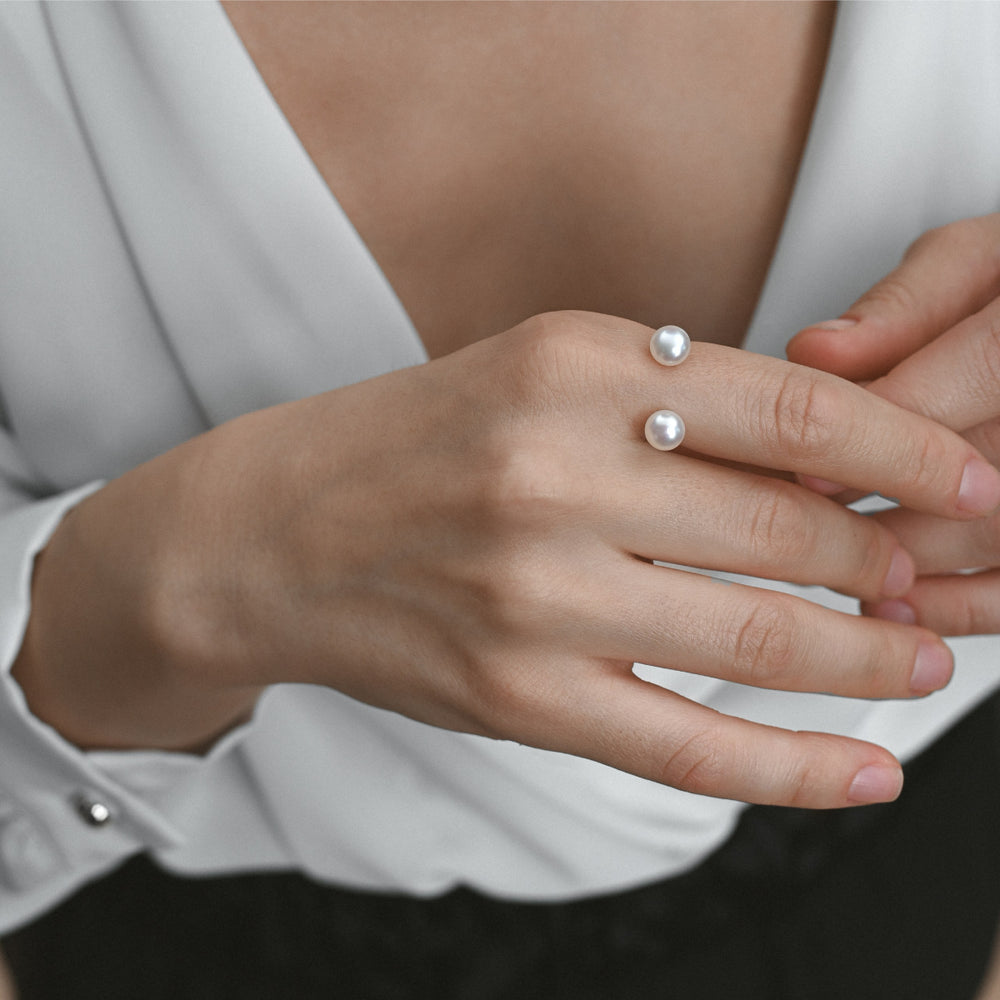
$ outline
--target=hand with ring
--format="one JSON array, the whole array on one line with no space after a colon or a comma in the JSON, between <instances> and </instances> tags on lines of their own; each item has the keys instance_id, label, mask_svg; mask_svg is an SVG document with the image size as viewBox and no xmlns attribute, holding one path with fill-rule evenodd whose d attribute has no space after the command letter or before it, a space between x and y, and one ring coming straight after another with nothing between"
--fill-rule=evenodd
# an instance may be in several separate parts
<instances>
[{"instance_id":1,"label":"hand with ring","mask_svg":"<svg viewBox=\"0 0 1000 1000\"><path fill-rule=\"evenodd\" d=\"M925 233L908 251L899 267L865 294L841 318L802 330L788 346L790 359L866 383L870 392L955 430L993 462L1000 461L1000 214L960 221ZM903 509L878 515L878 520L894 532L914 558L919 579L910 591L893 599L869 600L863 607L869 614L908 623L917 622L943 635L1000 633L1000 515L961 523L920 511ZM841 494L837 482L805 481L827 495ZM855 495L845 491L840 498L849 500Z\"/></svg>"},{"instance_id":2,"label":"hand with ring","mask_svg":"<svg viewBox=\"0 0 1000 1000\"><path fill-rule=\"evenodd\" d=\"M424 365L235 419L133 470L83 501L62 523L36 565L31 622L16 672L36 711L82 745L195 745L245 709L263 686L284 681L327 685L362 701L436 725L588 757L652 780L711 795L812 808L892 799L902 782L896 759L879 747L839 736L774 729L717 713L635 676L634 661L761 686L871 698L920 696L947 683L953 665L947 647L927 628L842 614L784 594L747 586L723 586L663 562L827 586L870 602L899 598L913 583L913 562L888 529L790 481L753 473L746 465L817 477L896 496L910 509L959 527L978 524L1000 505L1000 474L960 435L830 374L712 344L688 344L673 328L652 332L636 323L588 313L553 313ZM649 415L668 410L682 418L648 424ZM661 452L684 426L683 447Z\"/></svg>"}]
</instances>

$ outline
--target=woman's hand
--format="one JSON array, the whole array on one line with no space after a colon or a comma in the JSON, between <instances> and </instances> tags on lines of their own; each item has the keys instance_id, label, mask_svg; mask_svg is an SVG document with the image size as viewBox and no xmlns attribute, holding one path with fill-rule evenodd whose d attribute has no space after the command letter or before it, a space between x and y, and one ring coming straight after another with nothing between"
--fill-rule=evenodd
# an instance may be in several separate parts
<instances>
[{"instance_id":1,"label":"woman's hand","mask_svg":"<svg viewBox=\"0 0 1000 1000\"><path fill-rule=\"evenodd\" d=\"M197 745L246 711L261 687L281 681L317 683L428 723L576 754L691 791L754 801L826 808L895 797L901 780L896 760L879 747L831 735L783 731L724 716L634 676L634 660L769 687L878 698L920 695L947 683L952 658L941 640L925 629L840 614L793 597L654 565L654 559L829 586L871 602L904 594L912 586L913 564L887 529L795 484L719 466L698 454L832 479L897 495L911 508L960 523L974 521L1000 505L1000 476L959 435L832 376L723 347L697 343L682 366L664 369L649 354L650 329L583 312L545 315L438 361L236 419L134 470L84 501L66 518L36 565L32 619L16 672L36 711L82 745ZM686 452L660 453L643 439L645 417L663 406L679 411L687 423Z\"/></svg>"},{"instance_id":2,"label":"woman's hand","mask_svg":"<svg viewBox=\"0 0 1000 1000\"><path fill-rule=\"evenodd\" d=\"M789 345L788 358L852 379L870 380L869 391L960 432L994 462L1000 460L1000 214L962 221L928 232L911 247L900 266L852 306L841 319L802 330ZM910 623L917 622L945 636L1000 632L1000 515L962 524L907 510L898 510L878 516L915 558L919 579L906 598L866 603L868 614ZM827 494L838 492L836 484L817 484Z\"/></svg>"}]
</instances>

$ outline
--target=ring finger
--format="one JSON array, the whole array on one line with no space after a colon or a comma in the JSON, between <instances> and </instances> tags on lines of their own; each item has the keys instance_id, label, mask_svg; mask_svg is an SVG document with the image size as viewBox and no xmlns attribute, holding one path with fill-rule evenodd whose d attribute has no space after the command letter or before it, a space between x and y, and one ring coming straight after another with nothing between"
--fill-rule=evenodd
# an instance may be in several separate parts
<instances>
[{"instance_id":1,"label":"ring finger","mask_svg":"<svg viewBox=\"0 0 1000 1000\"><path fill-rule=\"evenodd\" d=\"M952 656L946 645L933 633L919 628L843 614L794 596L742 585L725 585L698 574L631 561L619 581L604 592L629 595L619 608L595 610L585 637L589 652L611 659L626 660L716 677L753 686L871 698L907 697L925 694L946 684L952 673Z\"/></svg>"}]
</instances>

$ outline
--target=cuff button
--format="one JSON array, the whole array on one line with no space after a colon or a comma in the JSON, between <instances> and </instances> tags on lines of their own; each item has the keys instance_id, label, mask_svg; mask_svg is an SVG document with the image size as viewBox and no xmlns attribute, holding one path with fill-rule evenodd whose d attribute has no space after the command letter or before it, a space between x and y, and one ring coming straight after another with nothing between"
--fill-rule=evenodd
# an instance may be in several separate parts
<instances>
[{"instance_id":1,"label":"cuff button","mask_svg":"<svg viewBox=\"0 0 1000 1000\"><path fill-rule=\"evenodd\" d=\"M74 806L79 816L87 825L97 828L110 824L114 818L114 812L109 805L91 794L81 793L74 800Z\"/></svg>"}]
</instances>

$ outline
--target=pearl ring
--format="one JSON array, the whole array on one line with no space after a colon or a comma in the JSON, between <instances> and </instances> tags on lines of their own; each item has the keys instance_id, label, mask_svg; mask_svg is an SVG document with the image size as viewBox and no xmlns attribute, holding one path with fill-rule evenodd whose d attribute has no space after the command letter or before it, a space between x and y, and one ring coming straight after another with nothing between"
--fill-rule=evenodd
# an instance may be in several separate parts
<instances>
[{"instance_id":1,"label":"pearl ring","mask_svg":"<svg viewBox=\"0 0 1000 1000\"><path fill-rule=\"evenodd\" d=\"M676 448L682 443L685 432L685 426L681 417L673 411L664 409L653 412L645 423L644 431L647 442L653 447L661 451L670 451Z\"/></svg>"},{"instance_id":2,"label":"pearl ring","mask_svg":"<svg viewBox=\"0 0 1000 1000\"><path fill-rule=\"evenodd\" d=\"M669 451L678 447L683 441L685 433L685 426L682 418L676 412L666 409L653 412L646 421L644 431L647 442L659 451ZM649 346L651 355L659 364L669 367L679 365L688 357L690 349L690 337L681 327L669 325L660 328L653 333Z\"/></svg>"},{"instance_id":3,"label":"pearl ring","mask_svg":"<svg viewBox=\"0 0 1000 1000\"><path fill-rule=\"evenodd\" d=\"M669 325L660 328L653 333L650 342L650 352L655 360L660 364L669 367L679 365L688 357L690 350L690 338L686 331L677 326Z\"/></svg>"}]
</instances>

